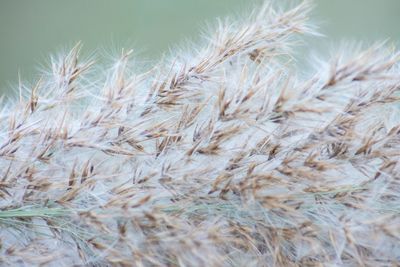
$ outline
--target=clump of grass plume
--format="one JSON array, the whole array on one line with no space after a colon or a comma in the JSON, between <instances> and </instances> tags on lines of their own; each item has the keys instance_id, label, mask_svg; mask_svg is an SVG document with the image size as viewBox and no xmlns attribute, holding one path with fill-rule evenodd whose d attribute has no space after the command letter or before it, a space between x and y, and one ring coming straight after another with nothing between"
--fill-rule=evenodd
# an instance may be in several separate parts
<instances>
[{"instance_id":1,"label":"clump of grass plume","mask_svg":"<svg viewBox=\"0 0 400 267\"><path fill-rule=\"evenodd\" d=\"M125 51L110 70L95 70L96 63L78 60L80 44L64 56L52 59L51 72L46 74L32 87L20 84L20 99L4 104L1 114L0 153L0 264L14 266L38 265L143 266L391 266L400 262L400 178L399 53L384 44L377 44L363 51L341 53L319 66L310 77L301 77L293 63L291 49L300 35L314 33L307 21L310 5L304 2L286 12L269 3L241 22L221 21L204 47L189 54L179 54L144 73L132 73L130 53Z\"/></svg>"}]
</instances>

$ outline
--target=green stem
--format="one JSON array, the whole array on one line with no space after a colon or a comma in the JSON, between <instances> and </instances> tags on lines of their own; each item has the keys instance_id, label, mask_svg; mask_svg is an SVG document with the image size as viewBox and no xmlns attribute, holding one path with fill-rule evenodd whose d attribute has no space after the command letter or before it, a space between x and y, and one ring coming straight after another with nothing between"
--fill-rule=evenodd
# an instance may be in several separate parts
<instances>
[{"instance_id":1,"label":"green stem","mask_svg":"<svg viewBox=\"0 0 400 267\"><path fill-rule=\"evenodd\" d=\"M4 210L0 211L0 218L22 218L41 217L55 217L66 216L70 211L66 209L62 208L40 208L25 207L16 209L8 210Z\"/></svg>"}]
</instances>

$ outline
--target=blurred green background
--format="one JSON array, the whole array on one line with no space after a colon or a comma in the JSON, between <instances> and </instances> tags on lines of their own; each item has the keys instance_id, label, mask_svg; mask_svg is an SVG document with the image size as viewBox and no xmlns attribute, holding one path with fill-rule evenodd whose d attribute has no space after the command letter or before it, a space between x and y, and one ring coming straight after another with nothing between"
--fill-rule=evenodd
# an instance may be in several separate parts
<instances>
[{"instance_id":1,"label":"blurred green background","mask_svg":"<svg viewBox=\"0 0 400 267\"><path fill-rule=\"evenodd\" d=\"M171 47L188 38L196 38L206 22L213 23L215 17L222 17L229 14L241 14L244 10L248 11L257 1L252 0L89 0L0 0L0 94L9 94L18 81L18 71L23 80L33 81L38 73L37 68L45 63L50 54L72 46L79 40L83 42L85 55L95 51L102 53L119 50L123 47L135 49L140 58L154 60L158 58ZM400 39L400 0L314 0L316 6L312 18L319 25L320 29L327 37L317 43L319 47L327 45L329 49L332 43L337 43L341 40L356 40L368 42L389 39L398 43Z\"/></svg>"}]
</instances>

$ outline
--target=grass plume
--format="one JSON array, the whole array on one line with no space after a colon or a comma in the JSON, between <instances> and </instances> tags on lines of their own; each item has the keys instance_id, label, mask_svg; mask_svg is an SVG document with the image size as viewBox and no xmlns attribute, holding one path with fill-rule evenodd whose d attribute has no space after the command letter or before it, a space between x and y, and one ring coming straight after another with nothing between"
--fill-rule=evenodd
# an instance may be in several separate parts
<instances>
[{"instance_id":1,"label":"grass plume","mask_svg":"<svg viewBox=\"0 0 400 267\"><path fill-rule=\"evenodd\" d=\"M130 51L124 51L111 68L103 70L91 61L79 59L80 43L65 55L52 58L50 70L33 86L20 84L19 100L4 103L0 115L0 265L117 266L396 266L400 260L400 184L399 180L400 132L399 101L400 81L399 52L382 42L362 51L339 52L329 60L319 62L312 75L306 78L293 62L292 50L303 35L315 33L308 21L310 3L306 1L285 11L268 1L243 21L220 21L212 34L204 40L204 47L170 57L143 73L134 73Z\"/></svg>"}]
</instances>

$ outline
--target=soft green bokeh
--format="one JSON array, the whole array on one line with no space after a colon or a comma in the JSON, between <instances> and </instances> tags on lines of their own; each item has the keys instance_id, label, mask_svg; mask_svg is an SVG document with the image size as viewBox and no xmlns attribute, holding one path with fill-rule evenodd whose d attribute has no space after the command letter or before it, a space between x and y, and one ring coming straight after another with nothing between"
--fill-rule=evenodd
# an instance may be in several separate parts
<instances>
[{"instance_id":1,"label":"soft green bokeh","mask_svg":"<svg viewBox=\"0 0 400 267\"><path fill-rule=\"evenodd\" d=\"M222 17L228 14L240 14L243 9L248 10L256 1L244 0L84 0L0 0L0 93L10 92L11 85L15 85L18 80L18 70L24 80L36 79L37 69L48 57L49 53L55 53L66 47L70 47L79 40L83 42L85 51L112 51L123 47L136 49L142 59L156 59L171 46L176 45L186 38L195 38L207 22L213 23L215 17ZM316 6L313 18L320 26L320 31L328 36L321 44L337 43L341 40L353 40L367 41L389 39L400 42L400 0L315 0Z\"/></svg>"}]
</instances>

